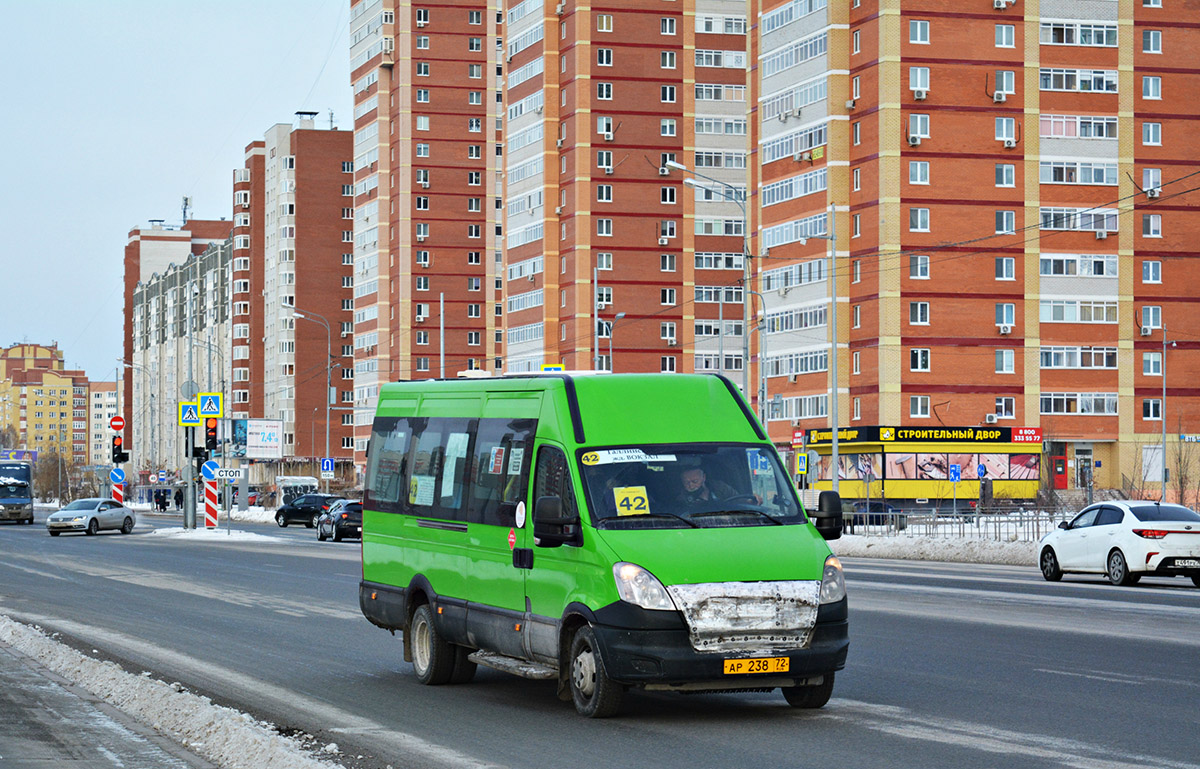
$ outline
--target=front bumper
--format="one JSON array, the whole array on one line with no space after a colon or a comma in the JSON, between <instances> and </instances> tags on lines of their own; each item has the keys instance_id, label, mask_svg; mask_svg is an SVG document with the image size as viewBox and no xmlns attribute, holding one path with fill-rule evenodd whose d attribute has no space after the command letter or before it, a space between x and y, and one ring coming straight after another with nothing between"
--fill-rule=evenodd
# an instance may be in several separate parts
<instances>
[{"instance_id":1,"label":"front bumper","mask_svg":"<svg viewBox=\"0 0 1200 769\"><path fill-rule=\"evenodd\" d=\"M14 508L4 508L0 509L0 520L11 521L18 521L31 519L33 516L33 512L32 508Z\"/></svg>"},{"instance_id":2,"label":"front bumper","mask_svg":"<svg viewBox=\"0 0 1200 769\"><path fill-rule=\"evenodd\" d=\"M713 689L750 687L758 679L766 686L779 686L784 679L795 681L815 677L844 668L849 644L846 600L821 607L808 648L784 650L770 653L699 653L692 647L686 625L678 612L653 612L661 616L654 627L623 627L604 623L604 609L596 613L597 622L593 626L607 674L615 681L633 685L661 684L671 686L706 684ZM789 663L787 673L770 673L725 675L724 660L761 657L788 657Z\"/></svg>"},{"instance_id":3,"label":"front bumper","mask_svg":"<svg viewBox=\"0 0 1200 769\"><path fill-rule=\"evenodd\" d=\"M80 521L47 521L46 525L48 530L59 531L84 531L87 527L87 519Z\"/></svg>"}]
</instances>

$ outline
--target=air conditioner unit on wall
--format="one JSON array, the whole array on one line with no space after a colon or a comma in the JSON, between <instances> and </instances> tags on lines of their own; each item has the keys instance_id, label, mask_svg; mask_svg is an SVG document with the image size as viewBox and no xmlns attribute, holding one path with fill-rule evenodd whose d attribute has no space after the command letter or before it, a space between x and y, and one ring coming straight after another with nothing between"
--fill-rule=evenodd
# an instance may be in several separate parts
<instances>
[{"instance_id":1,"label":"air conditioner unit on wall","mask_svg":"<svg viewBox=\"0 0 1200 769\"><path fill-rule=\"evenodd\" d=\"M603 137L606 142L612 142L615 138L613 132L609 131L604 133Z\"/></svg>"},{"instance_id":2,"label":"air conditioner unit on wall","mask_svg":"<svg viewBox=\"0 0 1200 769\"><path fill-rule=\"evenodd\" d=\"M666 340L667 346L672 347L677 346L677 342L676 338L672 337Z\"/></svg>"},{"instance_id":3,"label":"air conditioner unit on wall","mask_svg":"<svg viewBox=\"0 0 1200 769\"><path fill-rule=\"evenodd\" d=\"M1142 326L1140 330L1141 336L1151 336L1153 331L1152 327L1148 326Z\"/></svg>"},{"instance_id":4,"label":"air conditioner unit on wall","mask_svg":"<svg viewBox=\"0 0 1200 769\"><path fill-rule=\"evenodd\" d=\"M990 413L985 415L985 422L988 424L996 424L998 420L998 415L994 413Z\"/></svg>"},{"instance_id":5,"label":"air conditioner unit on wall","mask_svg":"<svg viewBox=\"0 0 1200 769\"><path fill-rule=\"evenodd\" d=\"M921 142L921 137L909 135L908 140L908 144L913 147L920 146Z\"/></svg>"},{"instance_id":6,"label":"air conditioner unit on wall","mask_svg":"<svg viewBox=\"0 0 1200 769\"><path fill-rule=\"evenodd\" d=\"M557 3L555 11L557 15L563 15L565 11L565 3Z\"/></svg>"},{"instance_id":7,"label":"air conditioner unit on wall","mask_svg":"<svg viewBox=\"0 0 1200 769\"><path fill-rule=\"evenodd\" d=\"M1095 238L1098 240L1103 240L1108 238L1108 232L1104 230L1100 230L1095 232Z\"/></svg>"},{"instance_id":8,"label":"air conditioner unit on wall","mask_svg":"<svg viewBox=\"0 0 1200 769\"><path fill-rule=\"evenodd\" d=\"M1006 148L1016 148L1016 139L1005 139L1003 142L1003 146Z\"/></svg>"},{"instance_id":9,"label":"air conditioner unit on wall","mask_svg":"<svg viewBox=\"0 0 1200 769\"><path fill-rule=\"evenodd\" d=\"M914 100L921 101L925 100L927 96L927 91L922 89L915 89L913 93Z\"/></svg>"},{"instance_id":10,"label":"air conditioner unit on wall","mask_svg":"<svg viewBox=\"0 0 1200 769\"><path fill-rule=\"evenodd\" d=\"M797 375L793 373L787 375L788 382L794 384L797 380Z\"/></svg>"},{"instance_id":11,"label":"air conditioner unit on wall","mask_svg":"<svg viewBox=\"0 0 1200 769\"><path fill-rule=\"evenodd\" d=\"M993 99L994 103L1002 103L1006 102L1007 98L1007 93L999 91L996 91L993 95Z\"/></svg>"},{"instance_id":12,"label":"air conditioner unit on wall","mask_svg":"<svg viewBox=\"0 0 1200 769\"><path fill-rule=\"evenodd\" d=\"M556 147L561 148L563 147L564 143L564 139L560 138L556 140Z\"/></svg>"},{"instance_id":13,"label":"air conditioner unit on wall","mask_svg":"<svg viewBox=\"0 0 1200 769\"><path fill-rule=\"evenodd\" d=\"M1011 334L1012 330L1012 326L1007 324L1003 324L998 327L999 329L999 333L1003 335L1007 335Z\"/></svg>"},{"instance_id":14,"label":"air conditioner unit on wall","mask_svg":"<svg viewBox=\"0 0 1200 769\"><path fill-rule=\"evenodd\" d=\"M606 167L604 167L604 173L607 175L612 175L614 172L614 168L610 166Z\"/></svg>"},{"instance_id":15,"label":"air conditioner unit on wall","mask_svg":"<svg viewBox=\"0 0 1200 769\"><path fill-rule=\"evenodd\" d=\"M1147 197L1152 199L1159 198L1161 193L1161 190L1157 188L1151 188L1146 190Z\"/></svg>"},{"instance_id":16,"label":"air conditioner unit on wall","mask_svg":"<svg viewBox=\"0 0 1200 769\"><path fill-rule=\"evenodd\" d=\"M666 167L659 167L658 172L660 176L668 176L671 170Z\"/></svg>"},{"instance_id":17,"label":"air conditioner unit on wall","mask_svg":"<svg viewBox=\"0 0 1200 769\"><path fill-rule=\"evenodd\" d=\"M669 242L668 238L664 237L660 237L658 240L658 244L661 246L665 246L669 244Z\"/></svg>"},{"instance_id":18,"label":"air conditioner unit on wall","mask_svg":"<svg viewBox=\"0 0 1200 769\"><path fill-rule=\"evenodd\" d=\"M997 10L1005 10L1008 5L1008 0L993 0L993 8Z\"/></svg>"}]
</instances>

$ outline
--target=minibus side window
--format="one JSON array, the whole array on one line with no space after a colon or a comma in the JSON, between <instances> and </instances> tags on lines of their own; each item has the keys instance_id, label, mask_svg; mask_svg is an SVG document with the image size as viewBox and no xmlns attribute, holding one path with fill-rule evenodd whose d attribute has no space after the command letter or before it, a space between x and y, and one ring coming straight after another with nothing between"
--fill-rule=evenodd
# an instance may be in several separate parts
<instances>
[{"instance_id":1,"label":"minibus side window","mask_svg":"<svg viewBox=\"0 0 1200 769\"><path fill-rule=\"evenodd\" d=\"M470 432L469 420L449 418L414 418L409 420L413 433L414 450L409 466L406 501L409 512L415 515L450 520L466 520L466 509L463 491L466 472Z\"/></svg>"},{"instance_id":2,"label":"minibus side window","mask_svg":"<svg viewBox=\"0 0 1200 769\"><path fill-rule=\"evenodd\" d=\"M551 446L543 446L539 448L534 493L534 503L542 496L558 496L562 501L562 518L571 517L579 515L566 456L561 450Z\"/></svg>"},{"instance_id":3,"label":"minibus side window","mask_svg":"<svg viewBox=\"0 0 1200 769\"><path fill-rule=\"evenodd\" d=\"M382 512L403 513L403 493L410 434L407 418L377 417L374 422L366 473L364 506L368 509Z\"/></svg>"},{"instance_id":4,"label":"minibus side window","mask_svg":"<svg viewBox=\"0 0 1200 769\"><path fill-rule=\"evenodd\" d=\"M533 419L486 418L479 420L471 462L470 522L510 527L516 523L516 504L527 497L530 460L537 421Z\"/></svg>"}]
</instances>

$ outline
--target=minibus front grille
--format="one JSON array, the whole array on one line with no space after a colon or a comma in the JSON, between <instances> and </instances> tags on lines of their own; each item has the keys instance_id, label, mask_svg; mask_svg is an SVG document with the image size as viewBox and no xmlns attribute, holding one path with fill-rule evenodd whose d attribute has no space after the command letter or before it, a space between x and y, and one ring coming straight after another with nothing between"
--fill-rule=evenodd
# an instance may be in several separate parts
<instances>
[{"instance_id":1,"label":"minibus front grille","mask_svg":"<svg viewBox=\"0 0 1200 769\"><path fill-rule=\"evenodd\" d=\"M810 644L819 606L820 581L775 581L770 582L704 583L671 586L667 589L688 624L690 641L696 652L722 654L734 652L750 654L784 652L807 648Z\"/></svg>"}]
</instances>

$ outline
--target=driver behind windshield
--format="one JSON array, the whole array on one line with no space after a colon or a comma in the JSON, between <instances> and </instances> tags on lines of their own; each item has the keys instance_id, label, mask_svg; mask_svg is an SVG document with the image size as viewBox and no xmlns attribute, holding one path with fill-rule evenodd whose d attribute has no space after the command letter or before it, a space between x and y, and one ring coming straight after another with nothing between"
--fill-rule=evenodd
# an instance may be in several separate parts
<instances>
[{"instance_id":1,"label":"driver behind windshield","mask_svg":"<svg viewBox=\"0 0 1200 769\"><path fill-rule=\"evenodd\" d=\"M695 508L705 503L727 499L736 496L734 489L717 479L709 480L704 470L699 467L689 467L680 472L681 491L676 498L676 503L681 507L687 509Z\"/></svg>"}]
</instances>

